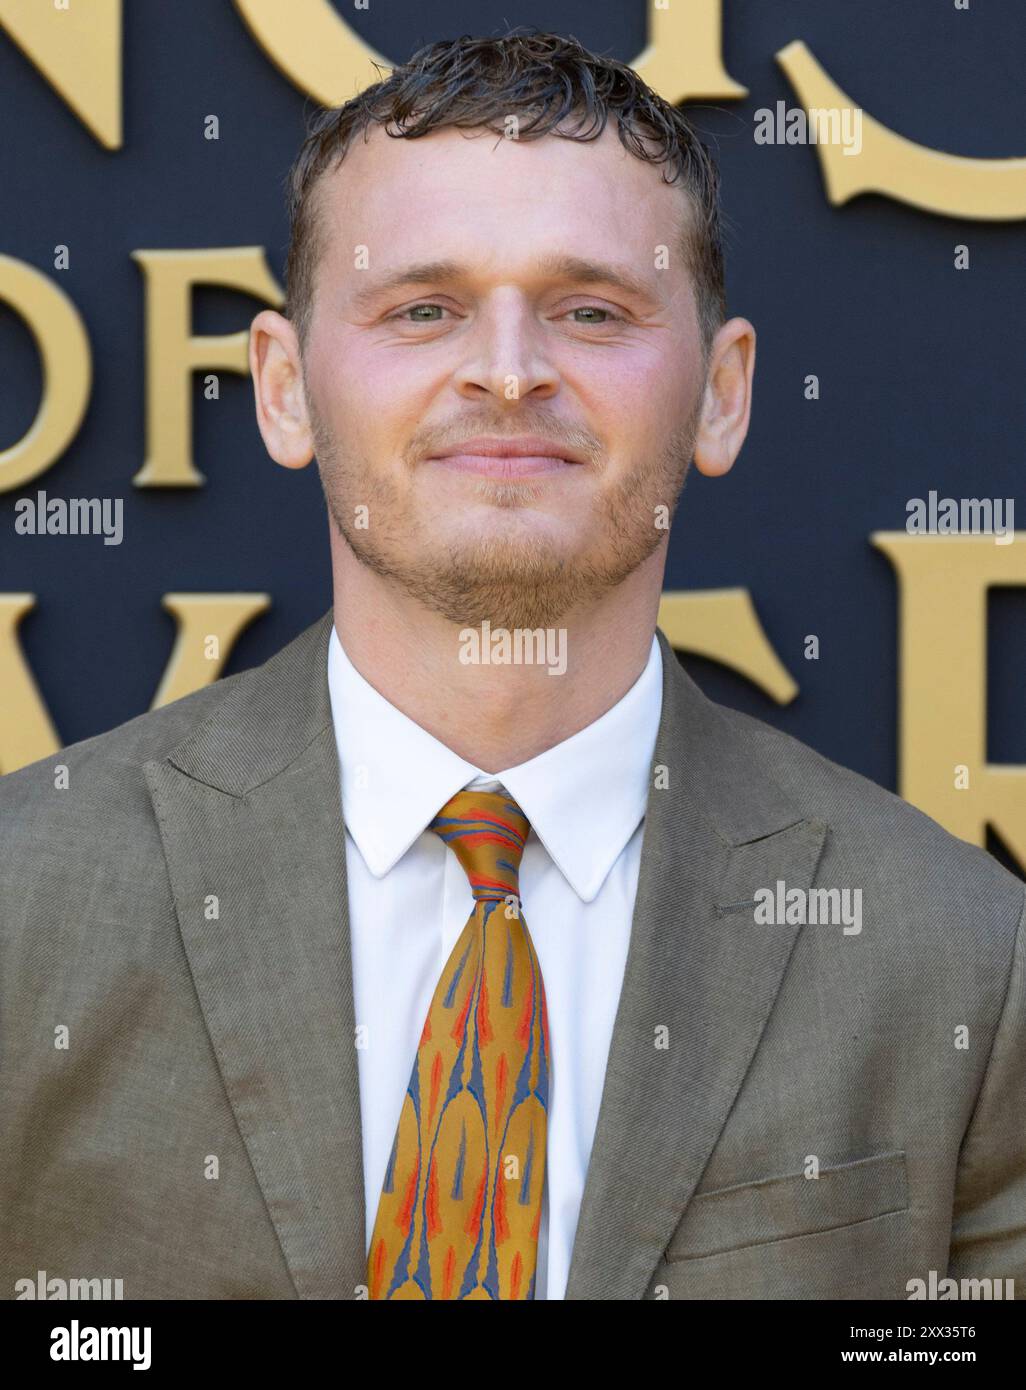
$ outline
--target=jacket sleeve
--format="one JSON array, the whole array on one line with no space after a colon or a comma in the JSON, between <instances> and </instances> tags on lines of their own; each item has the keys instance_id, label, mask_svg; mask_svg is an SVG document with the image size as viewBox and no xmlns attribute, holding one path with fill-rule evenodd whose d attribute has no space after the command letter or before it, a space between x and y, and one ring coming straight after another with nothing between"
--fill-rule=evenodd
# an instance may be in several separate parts
<instances>
[{"instance_id":1,"label":"jacket sleeve","mask_svg":"<svg viewBox=\"0 0 1026 1390\"><path fill-rule=\"evenodd\" d=\"M974 1112L964 1138L957 1168L948 1274L953 1279L1014 1280L1014 1294L1006 1285L1001 1296L1026 1300L1026 889L1016 932L1010 972L1001 1014Z\"/></svg>"}]
</instances>

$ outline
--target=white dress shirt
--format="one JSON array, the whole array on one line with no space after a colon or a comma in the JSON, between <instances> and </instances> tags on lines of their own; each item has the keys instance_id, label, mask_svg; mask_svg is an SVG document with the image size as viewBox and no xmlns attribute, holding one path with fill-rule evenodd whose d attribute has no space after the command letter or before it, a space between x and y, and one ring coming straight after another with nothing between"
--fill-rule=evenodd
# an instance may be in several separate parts
<instances>
[{"instance_id":1,"label":"white dress shirt","mask_svg":"<svg viewBox=\"0 0 1026 1390\"><path fill-rule=\"evenodd\" d=\"M424 1022L439 976L475 905L467 877L453 852L427 826L448 800L461 789L502 790L514 799L531 824L519 871L523 912L540 962L547 1000L551 1053L546 1169L535 1290L536 1298L563 1299L600 1102L634 910L649 781L662 701L662 657L654 634L647 666L627 693L600 718L562 742L517 767L490 775L464 760L392 705L352 666L333 627L329 646L328 681L340 769L352 949L368 1249L390 1151Z\"/></svg>"}]
</instances>

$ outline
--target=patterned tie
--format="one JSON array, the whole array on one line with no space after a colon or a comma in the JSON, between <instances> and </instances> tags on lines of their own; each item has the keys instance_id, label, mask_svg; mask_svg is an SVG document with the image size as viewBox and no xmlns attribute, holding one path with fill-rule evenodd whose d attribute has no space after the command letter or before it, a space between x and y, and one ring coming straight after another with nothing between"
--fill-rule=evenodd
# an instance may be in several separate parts
<instances>
[{"instance_id":1,"label":"patterned tie","mask_svg":"<svg viewBox=\"0 0 1026 1390\"><path fill-rule=\"evenodd\" d=\"M520 907L518 874L530 823L508 795L463 790L446 803L428 827L454 850L470 881L475 907L440 975L423 1028L385 1176L368 1257L368 1285L371 1299L517 1300L533 1298L545 1165L550 1052L544 989L539 962Z\"/></svg>"}]
</instances>

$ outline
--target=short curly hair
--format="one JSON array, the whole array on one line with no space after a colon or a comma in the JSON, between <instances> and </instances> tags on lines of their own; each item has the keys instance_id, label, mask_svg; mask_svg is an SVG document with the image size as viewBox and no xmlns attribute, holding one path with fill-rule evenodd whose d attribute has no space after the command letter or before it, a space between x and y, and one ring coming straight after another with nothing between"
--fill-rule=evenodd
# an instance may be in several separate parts
<instances>
[{"instance_id":1,"label":"short curly hair","mask_svg":"<svg viewBox=\"0 0 1026 1390\"><path fill-rule=\"evenodd\" d=\"M704 355L726 314L718 170L709 152L681 112L649 88L629 66L586 50L575 38L550 33L510 31L495 38L464 36L425 45L403 64L338 108L319 108L309 123L307 134L287 178L290 236L286 267L286 313L305 348L311 318L315 270L323 250L323 234L314 192L320 176L341 163L355 134L378 123L394 138L415 139L443 127L481 128L505 135L510 115L525 115L516 138L531 139L550 133L580 141L599 138L612 111L616 114L619 139L628 151L646 162L670 165L669 184L681 179L688 196L681 251L694 285ZM569 115L581 118L573 131L557 129Z\"/></svg>"}]
</instances>

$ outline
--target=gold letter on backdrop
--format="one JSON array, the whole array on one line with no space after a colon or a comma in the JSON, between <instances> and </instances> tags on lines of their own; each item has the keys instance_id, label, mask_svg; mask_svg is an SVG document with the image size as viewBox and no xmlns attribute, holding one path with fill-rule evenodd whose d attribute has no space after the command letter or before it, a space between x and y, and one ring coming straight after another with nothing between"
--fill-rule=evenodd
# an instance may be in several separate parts
<instances>
[{"instance_id":1,"label":"gold letter on backdrop","mask_svg":"<svg viewBox=\"0 0 1026 1390\"><path fill-rule=\"evenodd\" d=\"M34 594L0 594L0 690L4 693L0 709L0 775L16 770L60 749L59 736L50 718L36 682L24 658L17 636L17 630L23 616L35 606Z\"/></svg>"},{"instance_id":2,"label":"gold letter on backdrop","mask_svg":"<svg viewBox=\"0 0 1026 1390\"><path fill-rule=\"evenodd\" d=\"M51 0L0 0L0 25L104 147L117 150L122 143L122 0L75 0L60 9ZM8 123L7 138L26 132L18 130L9 111L4 114Z\"/></svg>"},{"instance_id":3,"label":"gold letter on backdrop","mask_svg":"<svg viewBox=\"0 0 1026 1390\"><path fill-rule=\"evenodd\" d=\"M256 593L170 594L164 595L163 606L176 620L177 632L174 648L150 708L155 710L218 680L241 632L270 605L269 595ZM0 776L57 753L63 745L21 649L16 633L22 617L36 606L34 594L1 594L0 599L0 688L5 696L0 709Z\"/></svg>"},{"instance_id":4,"label":"gold letter on backdrop","mask_svg":"<svg viewBox=\"0 0 1026 1390\"><path fill-rule=\"evenodd\" d=\"M656 622L675 649L693 653L717 662L743 675L780 704L789 703L798 692L798 687L773 650L757 616L749 592L744 589L693 591L663 591Z\"/></svg>"},{"instance_id":5,"label":"gold letter on backdrop","mask_svg":"<svg viewBox=\"0 0 1026 1390\"><path fill-rule=\"evenodd\" d=\"M849 156L840 143L816 143L816 147L830 203L840 205L863 192L876 192L935 214L989 220L1026 219L1026 158L993 159L954 156L904 139L864 112L862 120L862 147L859 155ZM851 98L835 84L802 41L794 41L775 55L806 109L826 110L855 108Z\"/></svg>"},{"instance_id":6,"label":"gold letter on backdrop","mask_svg":"<svg viewBox=\"0 0 1026 1390\"><path fill-rule=\"evenodd\" d=\"M47 276L18 260L0 254L0 299L10 305L26 324L35 340L42 362L42 393L40 406L32 426L20 441L0 452L0 492L12 490L39 476L63 453L80 426L89 398L92 379L91 349L85 325L71 299Z\"/></svg>"},{"instance_id":7,"label":"gold letter on backdrop","mask_svg":"<svg viewBox=\"0 0 1026 1390\"><path fill-rule=\"evenodd\" d=\"M672 104L698 99L743 99L748 91L727 73L722 58L723 0L666 0L665 6L656 1L649 4L649 44L630 65L646 83Z\"/></svg>"},{"instance_id":8,"label":"gold letter on backdrop","mask_svg":"<svg viewBox=\"0 0 1026 1390\"><path fill-rule=\"evenodd\" d=\"M993 536L917 536L899 532L876 532L870 541L889 558L899 580L899 794L961 838L985 848L988 823L1026 869L1026 766L988 764L986 750L987 668L987 588L993 586L1026 586L1026 548L1021 544L996 545ZM968 768L968 786L959 788L956 767Z\"/></svg>"},{"instance_id":9,"label":"gold letter on backdrop","mask_svg":"<svg viewBox=\"0 0 1026 1390\"><path fill-rule=\"evenodd\" d=\"M163 608L174 616L177 626L176 642L151 708L157 709L212 683L218 678L241 632L260 614L270 607L271 600L267 594L230 593L202 594L169 593L162 600ZM207 649L212 638L216 647L216 655Z\"/></svg>"},{"instance_id":10,"label":"gold letter on backdrop","mask_svg":"<svg viewBox=\"0 0 1026 1390\"><path fill-rule=\"evenodd\" d=\"M262 298L277 309L284 298L268 267L263 248L254 246L231 249L135 251L131 255L142 267L146 284L146 463L132 480L137 486L194 487L206 482L192 460L192 372L204 368L248 374L249 329L222 336L193 336L191 330L192 290L194 286L222 286Z\"/></svg>"},{"instance_id":11,"label":"gold letter on backdrop","mask_svg":"<svg viewBox=\"0 0 1026 1390\"><path fill-rule=\"evenodd\" d=\"M392 65L361 38L327 0L292 0L286 5L280 0L234 0L237 9L258 44L295 86L326 107L339 105L379 79L379 74L372 65L375 61L388 70Z\"/></svg>"},{"instance_id":12,"label":"gold letter on backdrop","mask_svg":"<svg viewBox=\"0 0 1026 1390\"><path fill-rule=\"evenodd\" d=\"M350 99L381 76L371 65L376 62L388 70L393 66L365 42L326 0L233 0L254 38L290 81L321 104L333 107ZM748 91L725 72L721 54L723 0L652 0L649 6L650 43L631 66L670 103L693 99L731 99L744 97Z\"/></svg>"}]
</instances>

